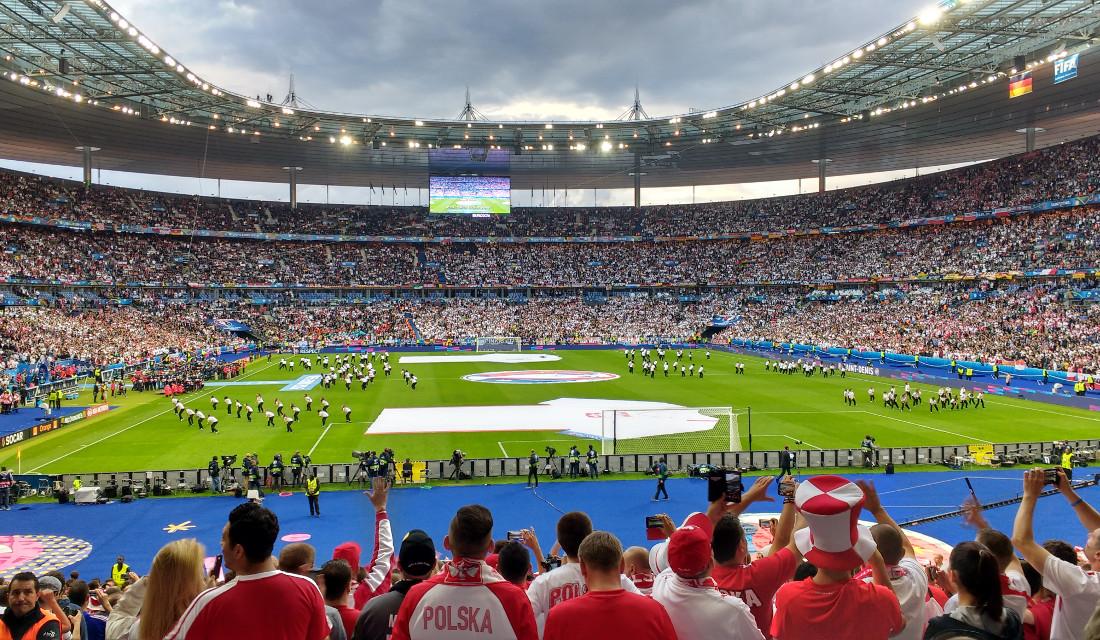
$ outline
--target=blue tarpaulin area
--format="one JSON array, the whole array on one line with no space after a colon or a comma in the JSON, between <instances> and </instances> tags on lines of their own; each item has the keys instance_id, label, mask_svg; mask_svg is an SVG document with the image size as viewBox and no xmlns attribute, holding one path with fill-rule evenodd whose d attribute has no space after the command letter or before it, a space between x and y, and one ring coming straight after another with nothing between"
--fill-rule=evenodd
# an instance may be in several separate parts
<instances>
[{"instance_id":1,"label":"blue tarpaulin area","mask_svg":"<svg viewBox=\"0 0 1100 640\"><path fill-rule=\"evenodd\" d=\"M147 571L153 557L162 544L183 537L194 537L204 544L208 556L216 556L228 512L242 500L228 497L147 498L128 504L84 505L34 504L17 506L13 511L0 513L0 576L9 576L20 566L75 569L84 577L103 577L118 553L141 574ZM581 510L591 515L595 528L612 531L626 546L654 544L646 539L645 516L668 512L678 522L691 512L705 509L707 488L704 479L674 478L667 483L671 501L652 502L654 480L546 482L535 492L521 484L397 489L391 491L389 513L398 541L411 528L422 528L434 538L440 551L449 521L458 507L473 503L486 505L495 515L494 538L504 539L508 530L533 527L546 551L553 545L556 521L564 511ZM1022 468L982 471L945 471L847 477L873 479L887 509L899 523L955 510L969 494L964 477L969 477L978 497L987 503L1014 498L1020 494ZM366 563L373 544L373 507L362 491L342 485L324 486L320 500L322 518L310 518L305 496L299 490L285 497L269 494L263 503L279 516L282 537L292 540L304 539L318 548L318 567L342 541L357 541L363 546ZM1058 538L1083 546L1086 534L1063 497L1056 495L1040 499L1034 529L1039 540ZM973 538L974 533L955 518L912 527L912 531L952 544ZM985 513L993 527L1010 533L1016 505L992 509ZM742 519L747 524L756 522L754 514L775 513L781 509L779 500L754 505ZM1095 487L1080 491L1085 500L1097 503L1100 493ZM1089 468L1076 469L1077 480L1092 477ZM17 567L11 560L23 557ZM276 553L287 541L276 544Z\"/></svg>"}]
</instances>

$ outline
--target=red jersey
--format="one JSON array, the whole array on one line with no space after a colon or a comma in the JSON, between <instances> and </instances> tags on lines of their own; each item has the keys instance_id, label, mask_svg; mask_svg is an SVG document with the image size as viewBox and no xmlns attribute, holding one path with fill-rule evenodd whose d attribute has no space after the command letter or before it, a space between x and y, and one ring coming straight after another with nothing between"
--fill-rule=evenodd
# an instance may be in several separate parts
<instances>
[{"instance_id":1,"label":"red jersey","mask_svg":"<svg viewBox=\"0 0 1100 640\"><path fill-rule=\"evenodd\" d=\"M1055 598L1051 598L1044 601L1029 600L1028 609L1032 614L1034 618L1034 624L1023 624L1024 640L1050 640L1051 636L1052 624L1054 612Z\"/></svg>"},{"instance_id":2,"label":"red jersey","mask_svg":"<svg viewBox=\"0 0 1100 640\"><path fill-rule=\"evenodd\" d=\"M355 627L360 611L352 607L342 605L334 607L339 614L345 630L347 639L353 636Z\"/></svg>"},{"instance_id":3,"label":"red jersey","mask_svg":"<svg viewBox=\"0 0 1100 640\"><path fill-rule=\"evenodd\" d=\"M547 617L543 640L607 640L609 631L613 637L635 640L668 640L677 638L677 634L667 613L661 604L649 597L619 589L614 591L587 592L583 595L563 602L552 608Z\"/></svg>"},{"instance_id":4,"label":"red jersey","mask_svg":"<svg viewBox=\"0 0 1100 640\"><path fill-rule=\"evenodd\" d=\"M773 598L778 589L792 577L799 561L790 549L782 548L771 556L754 561L750 564L733 567L715 566L711 576L717 584L719 591L739 598L749 606L759 629L765 633L770 629L773 614L772 603Z\"/></svg>"},{"instance_id":5,"label":"red jersey","mask_svg":"<svg viewBox=\"0 0 1100 640\"><path fill-rule=\"evenodd\" d=\"M323 599L317 586L310 578L278 571L271 571L253 575L239 576L222 586L206 590L194 600L176 625L164 640L183 640L187 638L206 640L321 640L327 638L331 630L326 616Z\"/></svg>"},{"instance_id":6,"label":"red jersey","mask_svg":"<svg viewBox=\"0 0 1100 640\"><path fill-rule=\"evenodd\" d=\"M824 637L833 640L885 640L902 629L904 623L897 597L890 588L853 579L838 584L816 585L811 577L802 581L789 583L780 588L776 595L776 609L770 630L771 636L777 640L819 640Z\"/></svg>"}]
</instances>

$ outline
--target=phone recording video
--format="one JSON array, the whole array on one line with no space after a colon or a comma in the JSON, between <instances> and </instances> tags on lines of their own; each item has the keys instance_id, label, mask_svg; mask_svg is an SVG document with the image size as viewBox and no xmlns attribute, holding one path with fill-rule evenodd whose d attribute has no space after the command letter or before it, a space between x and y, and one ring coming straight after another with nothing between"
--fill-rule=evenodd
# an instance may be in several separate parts
<instances>
[{"instance_id":1,"label":"phone recording video","mask_svg":"<svg viewBox=\"0 0 1100 640\"><path fill-rule=\"evenodd\" d=\"M645 520L646 532L646 540L661 540L665 539L665 536L663 528L663 518L660 516L653 515L655 516L646 516Z\"/></svg>"}]
</instances>

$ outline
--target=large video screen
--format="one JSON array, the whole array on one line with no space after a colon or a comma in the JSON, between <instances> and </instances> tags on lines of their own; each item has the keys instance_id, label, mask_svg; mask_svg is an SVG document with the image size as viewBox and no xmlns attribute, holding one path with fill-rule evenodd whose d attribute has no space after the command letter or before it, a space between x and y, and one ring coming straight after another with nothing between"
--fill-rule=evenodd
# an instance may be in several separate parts
<instances>
[{"instance_id":1,"label":"large video screen","mask_svg":"<svg viewBox=\"0 0 1100 640\"><path fill-rule=\"evenodd\" d=\"M510 213L510 177L462 176L430 176L429 210L431 214L484 216L506 214Z\"/></svg>"}]
</instances>

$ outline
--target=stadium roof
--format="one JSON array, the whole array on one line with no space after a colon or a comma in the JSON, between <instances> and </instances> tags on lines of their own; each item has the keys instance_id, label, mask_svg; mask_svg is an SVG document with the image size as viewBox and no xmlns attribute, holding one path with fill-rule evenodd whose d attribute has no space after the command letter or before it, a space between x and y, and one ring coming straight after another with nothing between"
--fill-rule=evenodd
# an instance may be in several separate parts
<instances>
[{"instance_id":1,"label":"stadium roof","mask_svg":"<svg viewBox=\"0 0 1100 640\"><path fill-rule=\"evenodd\" d=\"M848 174L988 159L1025 150L1021 128L1039 127L1039 147L1100 132L1100 81L1051 82L1053 62L1079 52L1083 77L1100 59L1093 44L1100 27L1100 7L1095 0L944 0L916 18L781 84L766 95L712 111L651 118L628 110L627 119L601 122L489 121L470 110L466 119L446 120L326 112L257 100L214 85L158 46L101 0L0 0L0 126L0 156L31 161L78 165L77 145L99 146L98 168L229 179L282 181L284 165L305 167L299 182L336 185L425 184L432 149L467 149L476 163L488 151L508 154L516 188L627 187L638 155L644 173L643 186L700 185L816 176L813 160L828 158L830 174ZM1026 70L1033 74L1034 93L1008 100L1009 76ZM763 54L760 73L769 73Z\"/></svg>"}]
</instances>

